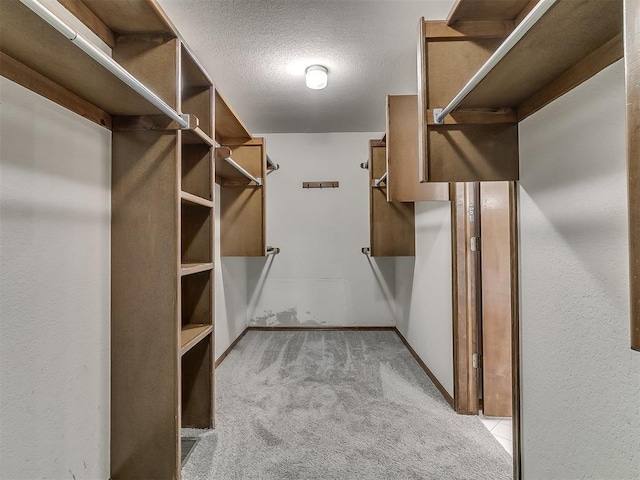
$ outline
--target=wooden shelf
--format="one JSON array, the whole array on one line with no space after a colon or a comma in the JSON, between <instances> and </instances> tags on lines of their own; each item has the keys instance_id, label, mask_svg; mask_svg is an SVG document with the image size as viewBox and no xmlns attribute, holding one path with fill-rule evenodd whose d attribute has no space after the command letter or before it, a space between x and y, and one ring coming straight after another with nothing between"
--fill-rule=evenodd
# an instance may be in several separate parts
<instances>
[{"instance_id":1,"label":"wooden shelf","mask_svg":"<svg viewBox=\"0 0 640 480\"><path fill-rule=\"evenodd\" d=\"M215 92L215 139L222 145L236 144L251 140L252 136L247 128L233 110L226 102L217 89Z\"/></svg>"},{"instance_id":2,"label":"wooden shelf","mask_svg":"<svg viewBox=\"0 0 640 480\"><path fill-rule=\"evenodd\" d=\"M0 4L1 27L0 32L0 49L7 55L83 99L112 115L122 115L129 116L162 114L159 110L144 99L73 44L69 40L17 0L2 0ZM110 5L118 2L103 2Z\"/></svg>"},{"instance_id":3,"label":"wooden shelf","mask_svg":"<svg viewBox=\"0 0 640 480\"><path fill-rule=\"evenodd\" d=\"M90 10L111 30L117 34L163 33L177 36L176 29L155 1L147 0L107 1L101 0L81 0L83 4ZM73 3L81 3L77 0L62 0L63 5L67 6Z\"/></svg>"},{"instance_id":4,"label":"wooden shelf","mask_svg":"<svg viewBox=\"0 0 640 480\"><path fill-rule=\"evenodd\" d=\"M180 275L183 276L191 275L203 272L213 270L213 263L181 263Z\"/></svg>"},{"instance_id":5,"label":"wooden shelf","mask_svg":"<svg viewBox=\"0 0 640 480\"><path fill-rule=\"evenodd\" d=\"M483 109L518 108L549 84L603 46L622 33L622 0L558 0L557 4L546 13L461 103L457 109ZM622 58L622 45L620 41L618 58Z\"/></svg>"},{"instance_id":6,"label":"wooden shelf","mask_svg":"<svg viewBox=\"0 0 640 480\"><path fill-rule=\"evenodd\" d=\"M187 324L182 326L181 331L181 345L180 354L183 355L211 333L213 330L213 325L195 324Z\"/></svg>"},{"instance_id":7,"label":"wooden shelf","mask_svg":"<svg viewBox=\"0 0 640 480\"><path fill-rule=\"evenodd\" d=\"M206 134L203 130L198 127L198 128L187 130L182 130L183 143L188 144L195 145L200 144L209 146L214 148L215 144L213 139Z\"/></svg>"},{"instance_id":8,"label":"wooden shelf","mask_svg":"<svg viewBox=\"0 0 640 480\"><path fill-rule=\"evenodd\" d=\"M530 0L458 0L452 9L446 21L447 25L451 25L456 23L470 21L493 21L514 20L530 2Z\"/></svg>"},{"instance_id":9,"label":"wooden shelf","mask_svg":"<svg viewBox=\"0 0 640 480\"><path fill-rule=\"evenodd\" d=\"M181 191L180 196L182 202L205 207L208 208L213 208L214 204L213 201L205 199L201 197L191 194L187 192Z\"/></svg>"}]
</instances>

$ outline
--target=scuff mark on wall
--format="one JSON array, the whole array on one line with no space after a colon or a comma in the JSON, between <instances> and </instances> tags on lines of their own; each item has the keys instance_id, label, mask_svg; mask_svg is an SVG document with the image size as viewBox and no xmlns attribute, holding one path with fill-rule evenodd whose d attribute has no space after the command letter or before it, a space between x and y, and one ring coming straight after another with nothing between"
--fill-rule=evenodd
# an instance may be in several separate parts
<instances>
[{"instance_id":1,"label":"scuff mark on wall","mask_svg":"<svg viewBox=\"0 0 640 480\"><path fill-rule=\"evenodd\" d=\"M257 316L250 320L249 324L252 326L293 326L316 325L326 325L328 322L318 322L316 317L309 311L305 311L299 319L298 310L296 306L282 311L274 312L271 310L265 310L262 314Z\"/></svg>"}]
</instances>

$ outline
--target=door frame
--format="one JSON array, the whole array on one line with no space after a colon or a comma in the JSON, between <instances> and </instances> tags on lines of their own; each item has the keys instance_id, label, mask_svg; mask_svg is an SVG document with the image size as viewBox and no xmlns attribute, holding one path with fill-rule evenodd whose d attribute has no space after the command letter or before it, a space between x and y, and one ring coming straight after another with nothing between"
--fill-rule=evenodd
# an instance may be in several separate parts
<instances>
[{"instance_id":1,"label":"door frame","mask_svg":"<svg viewBox=\"0 0 640 480\"><path fill-rule=\"evenodd\" d=\"M477 415L480 407L478 396L478 370L472 366L472 356L478 347L478 330L480 293L479 265L479 255L470 250L470 238L479 234L478 214L479 210L479 184L470 182L450 183L452 234L452 276L453 298L453 347L454 379L454 409L458 414ZM512 181L509 185L510 209L510 222L512 314L511 339L512 381L513 467L513 479L521 480L520 377L520 330L519 307L519 272L518 217L518 196L517 183ZM469 208L473 204L474 214L470 215Z\"/></svg>"}]
</instances>

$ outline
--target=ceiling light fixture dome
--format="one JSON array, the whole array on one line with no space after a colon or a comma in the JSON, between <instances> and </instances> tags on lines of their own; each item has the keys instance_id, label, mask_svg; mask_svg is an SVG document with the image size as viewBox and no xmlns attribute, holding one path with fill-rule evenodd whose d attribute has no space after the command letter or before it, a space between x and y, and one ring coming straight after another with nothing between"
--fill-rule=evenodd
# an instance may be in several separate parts
<instances>
[{"instance_id":1,"label":"ceiling light fixture dome","mask_svg":"<svg viewBox=\"0 0 640 480\"><path fill-rule=\"evenodd\" d=\"M327 68L321 65L311 65L306 70L306 86L311 89L317 90L322 89L326 87L328 82L328 72Z\"/></svg>"}]
</instances>

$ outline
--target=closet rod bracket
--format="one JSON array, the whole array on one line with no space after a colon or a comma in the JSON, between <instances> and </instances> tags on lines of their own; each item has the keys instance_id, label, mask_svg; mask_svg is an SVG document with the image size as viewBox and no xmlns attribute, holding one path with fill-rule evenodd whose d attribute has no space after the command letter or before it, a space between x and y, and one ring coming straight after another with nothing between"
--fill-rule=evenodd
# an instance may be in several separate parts
<instances>
[{"instance_id":1,"label":"closet rod bracket","mask_svg":"<svg viewBox=\"0 0 640 480\"><path fill-rule=\"evenodd\" d=\"M443 109L441 108L437 108L433 110L433 113L434 123L438 125L443 125L444 123L444 117L446 116L442 116Z\"/></svg>"}]
</instances>

